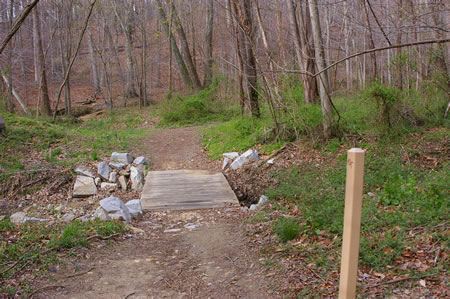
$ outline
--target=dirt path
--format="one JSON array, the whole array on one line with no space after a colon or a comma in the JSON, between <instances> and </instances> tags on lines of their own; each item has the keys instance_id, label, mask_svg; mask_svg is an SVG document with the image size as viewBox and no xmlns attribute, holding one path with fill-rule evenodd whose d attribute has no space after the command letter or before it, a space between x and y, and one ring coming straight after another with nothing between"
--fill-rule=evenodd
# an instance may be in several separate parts
<instances>
[{"instance_id":1,"label":"dirt path","mask_svg":"<svg viewBox=\"0 0 450 299\"><path fill-rule=\"evenodd\" d=\"M239 208L206 209L205 210L148 212L132 225L145 233L131 234L120 241L106 246L100 243L96 249L83 249L78 256L72 257L41 285L64 285L62 288L40 292L35 298L104 298L278 298L276 294L269 293L267 280L256 250L251 248L244 235L242 226L245 216ZM198 128L182 128L159 131L143 142L143 147L137 152L150 157L153 169L213 169L217 167L216 163L209 161L203 152L200 143ZM75 277L68 277L76 273L86 273Z\"/></svg>"}]
</instances>

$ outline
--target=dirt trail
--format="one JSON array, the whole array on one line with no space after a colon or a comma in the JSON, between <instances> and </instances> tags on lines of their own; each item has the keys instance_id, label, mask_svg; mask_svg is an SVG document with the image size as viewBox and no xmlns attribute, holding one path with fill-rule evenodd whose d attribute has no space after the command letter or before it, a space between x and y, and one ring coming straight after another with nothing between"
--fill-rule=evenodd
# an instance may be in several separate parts
<instances>
[{"instance_id":1,"label":"dirt trail","mask_svg":"<svg viewBox=\"0 0 450 299\"><path fill-rule=\"evenodd\" d=\"M250 247L245 237L241 224L245 217L239 208L224 208L203 210L146 212L141 219L132 224L137 228L143 230L144 234L130 234L121 241L105 246L100 243L96 249L83 249L77 257L72 257L46 281L40 285L64 285L62 288L40 292L35 298L172 298L278 298L276 294L271 294L267 287L269 283L258 259L258 252ZM143 154L151 158L152 169L213 169L217 167L216 163L209 161L202 150L197 128L193 127L158 131L144 140L143 145L135 154ZM76 273L86 273L75 277L68 277Z\"/></svg>"}]
</instances>

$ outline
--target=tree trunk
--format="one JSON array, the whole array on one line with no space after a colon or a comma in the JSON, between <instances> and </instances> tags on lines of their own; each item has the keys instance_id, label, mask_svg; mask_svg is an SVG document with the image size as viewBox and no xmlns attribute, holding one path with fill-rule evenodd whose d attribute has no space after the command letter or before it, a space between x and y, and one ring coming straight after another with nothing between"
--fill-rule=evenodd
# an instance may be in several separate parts
<instances>
[{"instance_id":1,"label":"tree trunk","mask_svg":"<svg viewBox=\"0 0 450 299\"><path fill-rule=\"evenodd\" d=\"M47 78L46 73L45 60L43 51L42 46L41 32L39 11L37 7L33 10L33 35L35 54L37 59L37 63L39 75L39 94L41 106L41 110L45 115L50 116L51 112L50 102L48 93Z\"/></svg>"},{"instance_id":2,"label":"tree trunk","mask_svg":"<svg viewBox=\"0 0 450 299\"><path fill-rule=\"evenodd\" d=\"M88 43L90 58L91 58L92 76L94 88L96 94L100 94L101 92L99 76L97 61L97 56L94 49L94 44L92 36L92 33L89 29L88 34Z\"/></svg>"},{"instance_id":3,"label":"tree trunk","mask_svg":"<svg viewBox=\"0 0 450 299\"><path fill-rule=\"evenodd\" d=\"M121 82L125 82L125 76L124 76L120 62L118 53L117 48L112 37L112 35L109 26L105 24L104 29L104 33L109 45L109 47L114 59L117 66L117 72L119 75ZM106 19L105 22L106 24Z\"/></svg>"},{"instance_id":4,"label":"tree trunk","mask_svg":"<svg viewBox=\"0 0 450 299\"><path fill-rule=\"evenodd\" d=\"M173 0L171 3L172 9L175 17L176 23L175 28L178 33L180 41L180 48L184 55L185 59L185 63L187 64L188 70L190 74L192 83L193 83L194 90L199 90L201 87L201 83L195 66L192 57L189 47L186 35L180 18L178 15Z\"/></svg>"},{"instance_id":5,"label":"tree trunk","mask_svg":"<svg viewBox=\"0 0 450 299\"><path fill-rule=\"evenodd\" d=\"M183 58L177 45L172 32L169 27L168 20L164 11L161 0L157 0L158 4L158 9L160 17L160 22L171 44L171 50L174 55L176 60L182 77L185 84L187 88L192 88L192 82L187 68Z\"/></svg>"},{"instance_id":6,"label":"tree trunk","mask_svg":"<svg viewBox=\"0 0 450 299\"><path fill-rule=\"evenodd\" d=\"M320 94L323 118L323 130L325 138L331 138L331 133L332 127L334 120L334 116L331 101L329 95L329 89L328 72L323 72L319 75L319 79ZM317 0L309 0L309 8L311 17L313 37L314 37L315 51L316 62L318 67L318 71L323 70L326 66L323 44L321 39L322 35L321 31L319 13L317 4Z\"/></svg>"},{"instance_id":7,"label":"tree trunk","mask_svg":"<svg viewBox=\"0 0 450 299\"><path fill-rule=\"evenodd\" d=\"M213 40L213 19L214 13L213 8L214 0L207 0L206 28L205 41L205 49L204 72L204 79L203 86L206 87L211 83L213 74L212 75L213 59L213 48L212 44Z\"/></svg>"},{"instance_id":8,"label":"tree trunk","mask_svg":"<svg viewBox=\"0 0 450 299\"><path fill-rule=\"evenodd\" d=\"M128 13L126 21L126 28L125 32L126 38L126 46L125 44L126 52L126 88L125 95L128 97L136 97L138 96L135 85L136 79L135 67L134 46L135 25L135 21L134 12L130 6Z\"/></svg>"},{"instance_id":9,"label":"tree trunk","mask_svg":"<svg viewBox=\"0 0 450 299\"><path fill-rule=\"evenodd\" d=\"M244 65L244 75L246 82L246 90L251 116L260 117L259 101L257 87L257 76L256 61L253 50L253 45L255 45L255 35L253 23L253 19L251 11L250 2L245 0L242 1L234 0L235 15L238 19L236 20L244 34L243 46L241 44L241 50L244 50L245 54Z\"/></svg>"}]
</instances>

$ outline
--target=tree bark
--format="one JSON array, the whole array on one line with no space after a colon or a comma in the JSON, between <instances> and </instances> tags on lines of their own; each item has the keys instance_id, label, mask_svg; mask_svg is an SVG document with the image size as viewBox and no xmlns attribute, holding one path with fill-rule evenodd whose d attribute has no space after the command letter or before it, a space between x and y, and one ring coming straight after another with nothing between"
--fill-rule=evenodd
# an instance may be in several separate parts
<instances>
[{"instance_id":1,"label":"tree bark","mask_svg":"<svg viewBox=\"0 0 450 299\"><path fill-rule=\"evenodd\" d=\"M199 90L201 87L201 83L198 75L197 70L194 64L187 39L180 17L179 17L175 6L173 1L171 1L172 10L175 17L176 23L175 27L180 39L180 48L184 55L186 65L187 65L191 78L193 84L194 90Z\"/></svg>"},{"instance_id":2,"label":"tree bark","mask_svg":"<svg viewBox=\"0 0 450 299\"><path fill-rule=\"evenodd\" d=\"M325 138L330 138L331 136L334 119L333 109L329 95L329 87L328 74L325 70L319 75L319 79L320 94L323 118L323 131ZM316 0L309 0L309 8L311 17L313 37L314 37L315 51L316 62L319 70L320 72L326 68L326 64L323 45L321 37L322 37L319 14L318 8Z\"/></svg>"},{"instance_id":3,"label":"tree bark","mask_svg":"<svg viewBox=\"0 0 450 299\"><path fill-rule=\"evenodd\" d=\"M92 76L94 88L96 94L100 94L101 92L99 76L97 61L97 56L94 49L94 44L92 36L92 33L89 29L88 34L88 42L89 52L91 60Z\"/></svg>"},{"instance_id":4,"label":"tree bark","mask_svg":"<svg viewBox=\"0 0 450 299\"><path fill-rule=\"evenodd\" d=\"M161 0L157 0L159 14L160 18L160 22L171 44L171 50L174 55L178 65L180 73L187 88L193 88L191 77L190 79L189 72L183 58L177 45L172 32L169 27L168 22Z\"/></svg>"},{"instance_id":5,"label":"tree bark","mask_svg":"<svg viewBox=\"0 0 450 299\"><path fill-rule=\"evenodd\" d=\"M205 49L204 72L204 79L203 86L205 87L209 86L212 81L213 53L213 44L212 46L213 38L213 20L214 12L213 8L214 0L207 0L206 26L205 43Z\"/></svg>"},{"instance_id":6,"label":"tree bark","mask_svg":"<svg viewBox=\"0 0 450 299\"><path fill-rule=\"evenodd\" d=\"M47 81L45 61L44 55L42 47L42 43L40 23L40 18L38 8L36 7L33 12L33 29L35 56L36 54L39 77L39 90L41 106L41 110L45 115L49 116L51 115L50 98L49 100Z\"/></svg>"}]
</instances>

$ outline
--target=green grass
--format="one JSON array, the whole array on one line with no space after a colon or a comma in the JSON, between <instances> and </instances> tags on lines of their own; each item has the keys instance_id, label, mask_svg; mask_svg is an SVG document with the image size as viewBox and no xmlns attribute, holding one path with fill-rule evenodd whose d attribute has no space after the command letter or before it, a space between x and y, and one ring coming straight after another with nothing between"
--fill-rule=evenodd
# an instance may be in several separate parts
<instances>
[{"instance_id":1,"label":"green grass","mask_svg":"<svg viewBox=\"0 0 450 299\"><path fill-rule=\"evenodd\" d=\"M282 217L284 218L279 218L277 222L274 224L273 229L281 242L286 242L291 240L297 237L301 230L300 226L294 218L290 218Z\"/></svg>"},{"instance_id":2,"label":"green grass","mask_svg":"<svg viewBox=\"0 0 450 299\"><path fill-rule=\"evenodd\" d=\"M408 231L416 227L425 227L440 238L444 245L448 247L446 234L432 228L449 220L448 213L448 188L447 183L450 179L450 172L448 161L434 169L426 169L404 161L401 152L404 147L412 146L416 140L404 138L400 143L393 143L388 146L371 144L366 156L364 186L364 198L362 216L360 265L386 271L386 266L391 265L403 252L406 247L414 247L414 241L407 237ZM306 236L312 236L323 231L327 236L342 235L345 188L346 159L345 154L324 166L316 167L307 163L299 168L295 167L280 171L272 175L278 178L279 184L275 187L269 188L266 193L272 200L277 201L282 205L297 205L301 214L295 220L301 224L301 232ZM323 154L332 161L337 146L333 145L332 150ZM320 259L320 254L316 251L313 255ZM443 134L438 130L435 135ZM428 135L430 140L436 138ZM374 196L369 196L369 192Z\"/></svg>"},{"instance_id":3,"label":"green grass","mask_svg":"<svg viewBox=\"0 0 450 299\"><path fill-rule=\"evenodd\" d=\"M114 221L95 221L83 222L75 221L66 225L55 225L49 226L45 224L37 224L16 226L11 223L8 217L0 221L0 274L0 295L13 291L8 284L8 279L14 278L19 272L32 270L35 275L38 273L45 273L49 267L59 263L59 257L56 252L65 252L69 254L81 247L89 247L93 241L88 239L90 236L97 235L104 237L124 233L126 229L123 223ZM15 286L15 293L18 289L25 290L27 282L25 279L21 285ZM6 271L10 265L17 262L17 266Z\"/></svg>"},{"instance_id":4,"label":"green grass","mask_svg":"<svg viewBox=\"0 0 450 299\"><path fill-rule=\"evenodd\" d=\"M167 98L158 108L162 120L158 125L163 127L166 126L174 126L197 125L209 122L218 122L228 120L237 115L239 112L237 105L232 103L231 99L220 99L217 95L217 90L220 83L217 79L209 87L191 95L185 96L178 95L173 98Z\"/></svg>"}]
</instances>

